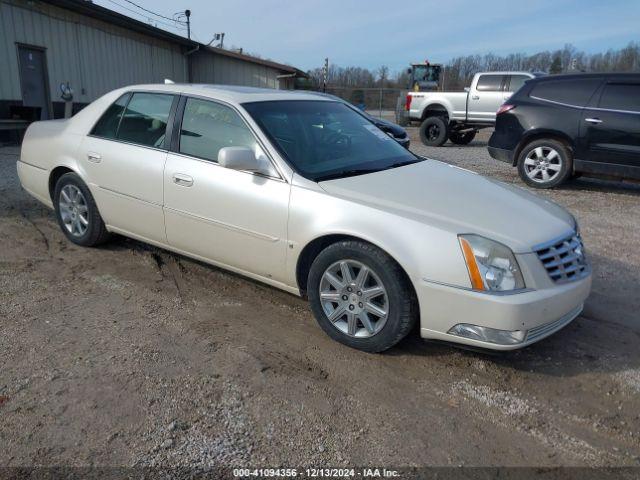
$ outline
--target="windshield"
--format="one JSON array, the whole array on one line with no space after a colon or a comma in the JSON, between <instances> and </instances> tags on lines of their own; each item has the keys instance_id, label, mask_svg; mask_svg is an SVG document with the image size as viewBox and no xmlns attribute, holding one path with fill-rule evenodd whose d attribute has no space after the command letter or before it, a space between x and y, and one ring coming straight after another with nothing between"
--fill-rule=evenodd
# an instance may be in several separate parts
<instances>
[{"instance_id":1,"label":"windshield","mask_svg":"<svg viewBox=\"0 0 640 480\"><path fill-rule=\"evenodd\" d=\"M296 101L290 100L246 103L242 105L254 119L298 174L312 180L318 181L373 172L420 161L421 159L412 154L367 119L340 102L307 100Z\"/></svg>"},{"instance_id":2,"label":"windshield","mask_svg":"<svg viewBox=\"0 0 640 480\"><path fill-rule=\"evenodd\" d=\"M438 82L440 77L441 67L433 65L415 65L415 72L414 76L416 81L427 82Z\"/></svg>"}]
</instances>

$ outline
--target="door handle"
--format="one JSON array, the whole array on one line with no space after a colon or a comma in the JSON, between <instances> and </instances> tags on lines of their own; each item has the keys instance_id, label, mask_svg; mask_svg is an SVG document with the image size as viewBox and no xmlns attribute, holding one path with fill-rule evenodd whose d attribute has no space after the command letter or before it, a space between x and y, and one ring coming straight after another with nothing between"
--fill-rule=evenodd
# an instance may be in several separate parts
<instances>
[{"instance_id":1,"label":"door handle","mask_svg":"<svg viewBox=\"0 0 640 480\"><path fill-rule=\"evenodd\" d=\"M474 95L470 98L472 98L472 100L479 100L480 97L478 95Z\"/></svg>"},{"instance_id":2,"label":"door handle","mask_svg":"<svg viewBox=\"0 0 640 480\"><path fill-rule=\"evenodd\" d=\"M192 177L190 176L178 173L175 173L172 178L174 183L181 186L190 187L192 186L194 182Z\"/></svg>"},{"instance_id":3,"label":"door handle","mask_svg":"<svg viewBox=\"0 0 640 480\"><path fill-rule=\"evenodd\" d=\"M604 122L601 119L597 118L586 118L585 121L586 122L593 124L599 124Z\"/></svg>"},{"instance_id":4,"label":"door handle","mask_svg":"<svg viewBox=\"0 0 640 480\"><path fill-rule=\"evenodd\" d=\"M100 154L93 152L88 152L87 155L87 159L92 162L96 163L100 163L102 158Z\"/></svg>"}]
</instances>

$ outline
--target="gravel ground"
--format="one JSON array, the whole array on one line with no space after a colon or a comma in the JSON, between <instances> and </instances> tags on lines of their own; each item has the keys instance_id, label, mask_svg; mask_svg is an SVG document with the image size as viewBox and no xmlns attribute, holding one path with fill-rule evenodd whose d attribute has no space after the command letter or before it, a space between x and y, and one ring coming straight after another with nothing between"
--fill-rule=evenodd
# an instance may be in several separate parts
<instances>
[{"instance_id":1,"label":"gravel ground","mask_svg":"<svg viewBox=\"0 0 640 480\"><path fill-rule=\"evenodd\" d=\"M203 264L122 237L99 249L82 249L66 242L51 213L19 189L15 168L17 149L3 148L0 157L0 465L131 466L344 466L348 465L439 466L557 466L561 465L640 466L640 247L640 187L585 179L543 194L569 208L579 220L595 272L593 291L583 315L561 332L523 351L493 356L422 341L415 333L385 355L372 355L350 350L328 339L317 326L306 303L301 299ZM514 169L487 157L485 132L470 147L423 148L411 128L416 152L522 186Z\"/></svg>"}]
</instances>

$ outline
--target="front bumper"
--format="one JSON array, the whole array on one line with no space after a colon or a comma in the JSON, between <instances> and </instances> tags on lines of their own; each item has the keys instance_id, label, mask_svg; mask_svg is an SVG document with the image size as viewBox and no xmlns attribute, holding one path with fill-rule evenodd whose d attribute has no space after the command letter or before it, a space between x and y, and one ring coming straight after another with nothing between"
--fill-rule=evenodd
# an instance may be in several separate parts
<instances>
[{"instance_id":1,"label":"front bumper","mask_svg":"<svg viewBox=\"0 0 640 480\"><path fill-rule=\"evenodd\" d=\"M416 290L419 300L421 315L421 337L428 339L435 339L477 347L495 350L512 350L524 347L545 338L564 327L580 314L591 287L591 275L576 281L539 290L529 290L513 294L489 294L423 280ZM463 337L447 333L451 328L460 323L466 323L494 329L511 331L526 330L527 334L522 342L508 345L492 343Z\"/></svg>"},{"instance_id":2,"label":"front bumper","mask_svg":"<svg viewBox=\"0 0 640 480\"><path fill-rule=\"evenodd\" d=\"M513 164L513 152L510 150L498 148L496 147L488 146L488 151L490 156L495 159L506 163Z\"/></svg>"}]
</instances>

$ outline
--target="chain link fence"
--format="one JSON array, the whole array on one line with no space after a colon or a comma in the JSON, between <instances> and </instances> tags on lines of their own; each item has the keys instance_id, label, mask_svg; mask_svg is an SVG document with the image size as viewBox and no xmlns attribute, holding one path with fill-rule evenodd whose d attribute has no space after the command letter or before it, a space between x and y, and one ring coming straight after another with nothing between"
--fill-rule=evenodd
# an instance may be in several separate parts
<instances>
[{"instance_id":1,"label":"chain link fence","mask_svg":"<svg viewBox=\"0 0 640 480\"><path fill-rule=\"evenodd\" d=\"M327 86L326 93L334 95L366 111L371 115L390 120L395 121L397 108L404 109L406 90L395 88L363 87L345 87Z\"/></svg>"}]
</instances>

